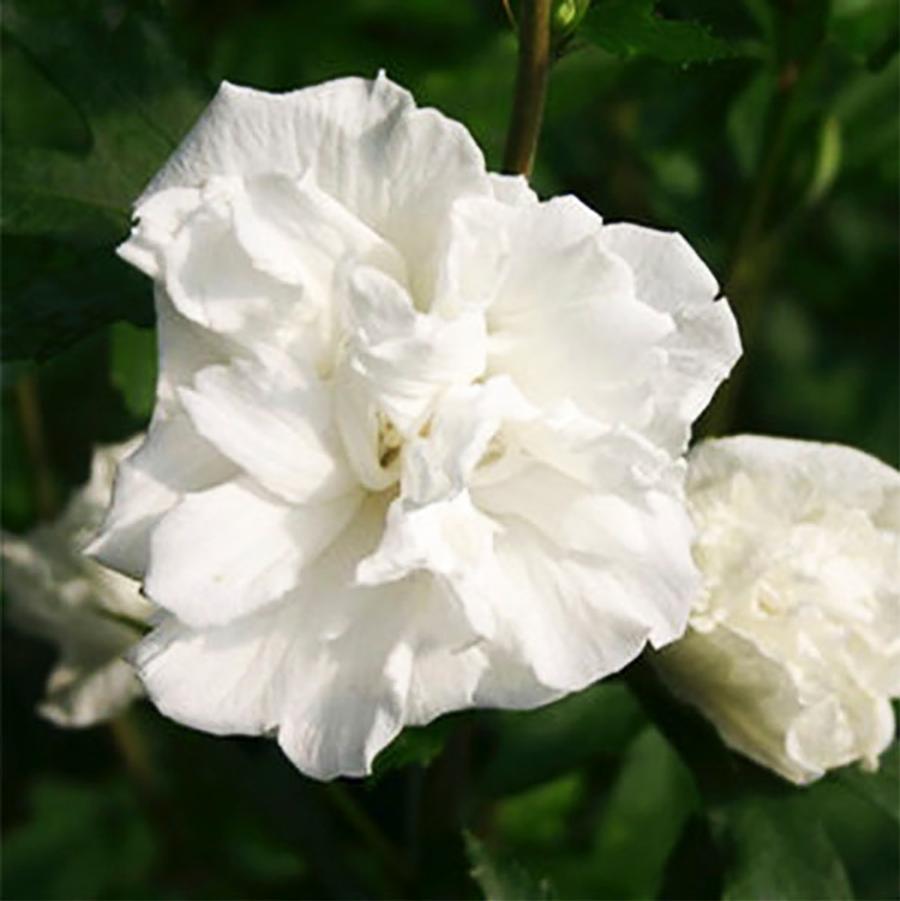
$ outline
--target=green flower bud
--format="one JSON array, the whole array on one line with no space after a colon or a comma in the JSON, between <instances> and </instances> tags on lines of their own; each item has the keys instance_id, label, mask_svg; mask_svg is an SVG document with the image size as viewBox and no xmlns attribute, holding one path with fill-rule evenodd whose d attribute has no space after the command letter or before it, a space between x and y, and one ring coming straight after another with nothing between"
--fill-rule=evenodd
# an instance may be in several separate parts
<instances>
[{"instance_id":1,"label":"green flower bud","mask_svg":"<svg viewBox=\"0 0 900 901\"><path fill-rule=\"evenodd\" d=\"M554 0L551 15L551 30L554 43L558 45L572 36L580 24L590 5L590 0Z\"/></svg>"}]
</instances>

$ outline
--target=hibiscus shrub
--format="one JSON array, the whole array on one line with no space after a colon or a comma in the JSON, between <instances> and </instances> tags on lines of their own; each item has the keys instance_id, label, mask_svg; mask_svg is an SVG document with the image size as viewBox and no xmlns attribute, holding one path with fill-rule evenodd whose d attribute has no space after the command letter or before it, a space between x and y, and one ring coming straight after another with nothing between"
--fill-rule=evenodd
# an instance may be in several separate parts
<instances>
[{"instance_id":1,"label":"hibiscus shrub","mask_svg":"<svg viewBox=\"0 0 900 901\"><path fill-rule=\"evenodd\" d=\"M348 0L327 4L247 0L11 0L4 4L3 303L4 896L12 898L880 898L894 895L900 874L900 760L895 728L900 681L900 498L896 296L898 10L890 0L711 3L704 0L552 0L549 94L533 177L500 175L526 0Z\"/></svg>"}]
</instances>

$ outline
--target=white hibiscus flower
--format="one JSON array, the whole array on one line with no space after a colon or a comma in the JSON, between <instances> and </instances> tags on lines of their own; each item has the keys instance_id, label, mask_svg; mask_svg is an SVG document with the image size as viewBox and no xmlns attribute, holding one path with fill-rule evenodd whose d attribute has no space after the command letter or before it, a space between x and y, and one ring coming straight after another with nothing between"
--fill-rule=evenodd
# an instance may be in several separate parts
<instances>
[{"instance_id":1,"label":"white hibiscus flower","mask_svg":"<svg viewBox=\"0 0 900 901\"><path fill-rule=\"evenodd\" d=\"M164 714L213 733L273 733L299 769L318 778L368 773L375 754L406 724L422 724L449 710L477 705L524 708L545 703L621 668L649 641L659 647L681 634L696 585L680 458L693 422L740 353L735 322L711 274L682 238L630 225L609 226L572 196L540 203L522 179L491 175L469 133L381 76L373 82L350 78L279 96L224 84L204 116L137 202L137 225L120 253L155 280L160 339L158 402L146 444L121 467L113 507L92 551L104 562L143 581L148 597L172 614L133 656L150 695Z\"/></svg>"},{"instance_id":2,"label":"white hibiscus flower","mask_svg":"<svg viewBox=\"0 0 900 901\"><path fill-rule=\"evenodd\" d=\"M62 515L55 521L39 526L23 537L2 533L3 582L11 621L21 629L58 645L61 658L49 676L45 697L37 710L58 725L72 727L89 726L114 716L142 693L141 684L122 655L142 637L151 607L140 595L138 582L108 570L84 556L81 550L98 529L110 500L116 463L137 448L143 436L121 444L96 448L89 482L73 495Z\"/></svg>"},{"instance_id":3,"label":"white hibiscus flower","mask_svg":"<svg viewBox=\"0 0 900 901\"><path fill-rule=\"evenodd\" d=\"M753 436L702 442L691 454L688 481L690 505L698 530L695 554L707 586L693 613L687 635L656 657L660 672L675 691L710 718L728 744L795 783L809 783L830 769L858 760L873 768L896 732L890 698L900 696L900 473L873 458L849 447Z\"/></svg>"}]
</instances>

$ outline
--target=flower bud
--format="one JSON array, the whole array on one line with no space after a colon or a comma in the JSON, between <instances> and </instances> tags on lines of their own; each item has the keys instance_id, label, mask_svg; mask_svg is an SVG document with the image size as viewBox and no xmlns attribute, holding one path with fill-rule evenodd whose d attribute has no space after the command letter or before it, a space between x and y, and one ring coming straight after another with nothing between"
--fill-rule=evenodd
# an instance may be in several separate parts
<instances>
[{"instance_id":1,"label":"flower bud","mask_svg":"<svg viewBox=\"0 0 900 901\"><path fill-rule=\"evenodd\" d=\"M866 454L843 446L752 436L702 442L691 452L688 479L689 504L698 531L693 553L704 577L704 592L693 609L687 634L655 658L662 675L676 694L700 709L716 726L727 744L794 783L803 784L821 777L826 770L859 760L872 769L895 734L890 698L900 696L900 473Z\"/></svg>"},{"instance_id":2,"label":"flower bud","mask_svg":"<svg viewBox=\"0 0 900 901\"><path fill-rule=\"evenodd\" d=\"M551 33L554 46L559 46L574 35L590 6L590 0L554 0L551 12Z\"/></svg>"}]
</instances>

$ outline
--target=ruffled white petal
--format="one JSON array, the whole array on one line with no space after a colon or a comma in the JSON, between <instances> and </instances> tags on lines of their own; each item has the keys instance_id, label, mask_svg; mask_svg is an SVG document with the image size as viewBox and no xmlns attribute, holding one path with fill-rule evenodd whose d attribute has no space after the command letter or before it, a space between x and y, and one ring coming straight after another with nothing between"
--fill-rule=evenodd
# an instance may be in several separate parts
<instances>
[{"instance_id":1,"label":"ruffled white petal","mask_svg":"<svg viewBox=\"0 0 900 901\"><path fill-rule=\"evenodd\" d=\"M361 509L346 532L305 574L292 596L264 611L223 628L193 631L171 620L142 643L134 657L151 697L164 713L186 724L217 733L277 733L282 748L303 771L318 778L365 774L379 749L389 742L402 726L417 622L430 605L427 585L357 587L352 584L355 562L368 551L384 510L384 503L373 499Z\"/></svg>"},{"instance_id":2,"label":"ruffled white petal","mask_svg":"<svg viewBox=\"0 0 900 901\"><path fill-rule=\"evenodd\" d=\"M288 284L300 285L319 309L327 312L331 302L332 283L338 266L347 259L381 269L402 282L406 282L407 268L405 260L393 246L328 193L317 186L312 175L308 173L299 178L276 175L265 175L243 180L232 202L235 236L257 268Z\"/></svg>"},{"instance_id":3,"label":"ruffled white petal","mask_svg":"<svg viewBox=\"0 0 900 901\"><path fill-rule=\"evenodd\" d=\"M403 459L402 497L416 505L423 505L433 501L450 499L464 491L470 483L480 484L517 465L514 450L509 444L504 426L533 421L539 412L525 400L508 377L493 377L482 383L448 390L430 423L426 434L420 435L406 446Z\"/></svg>"},{"instance_id":4,"label":"ruffled white petal","mask_svg":"<svg viewBox=\"0 0 900 901\"><path fill-rule=\"evenodd\" d=\"M681 472L639 437L609 431L571 415L546 423L506 379L493 380L448 394L426 437L420 438L406 450L400 496L390 507L385 534L377 553L361 562L358 574L368 582L398 578L420 570L447 580L472 628L529 663L539 681L555 690L582 688L589 673L605 675L625 665L649 640L658 647L681 635L698 582L688 549L692 528L681 502ZM586 625L604 621L609 627L599 631ZM547 643L554 633L560 636L557 647ZM554 595L566 600L556 608Z\"/></svg>"},{"instance_id":5,"label":"ruffled white petal","mask_svg":"<svg viewBox=\"0 0 900 901\"><path fill-rule=\"evenodd\" d=\"M666 359L661 344L674 328L670 315L636 299L634 277L625 262L605 249L601 237L604 231L601 218L570 196L543 203L514 207L493 200L461 199L453 209L450 243L435 304L438 310L459 310L473 305L486 310L489 341L488 372L511 376L530 402L545 406L574 401L584 413L605 422L624 421L639 427L652 417L653 400L652 383Z\"/></svg>"},{"instance_id":6,"label":"ruffled white petal","mask_svg":"<svg viewBox=\"0 0 900 901\"><path fill-rule=\"evenodd\" d=\"M196 375L193 388L182 388L179 396L197 432L269 490L287 502L305 503L313 499L326 500L353 492L358 485L350 470L333 419L330 393L319 380L304 373L289 359L284 359L276 370L240 360L230 367L209 367Z\"/></svg>"},{"instance_id":7,"label":"ruffled white petal","mask_svg":"<svg viewBox=\"0 0 900 901\"><path fill-rule=\"evenodd\" d=\"M357 561L373 550L372 541L384 513L384 500L367 501L347 531L305 573L294 594L254 615L220 628L192 630L171 619L143 641L132 657L153 700L162 711L180 722L218 734L276 734L280 745L302 771L317 778L367 774L376 755L406 723L423 724L445 712L473 704L527 708L557 698L561 693L540 683L521 659L492 644L476 644L435 581L421 574L386 586L356 586L352 575Z\"/></svg>"},{"instance_id":8,"label":"ruffled white petal","mask_svg":"<svg viewBox=\"0 0 900 901\"><path fill-rule=\"evenodd\" d=\"M500 598L496 642L517 659L526 661L540 683L556 692L569 692L583 688L594 681L619 670L640 653L650 636L651 626L644 618L643 611L632 608L630 592L609 570L599 568L595 561L559 553L559 548L529 524L510 518L503 521L503 530L495 541L495 565L492 597Z\"/></svg>"},{"instance_id":9,"label":"ruffled white petal","mask_svg":"<svg viewBox=\"0 0 900 901\"><path fill-rule=\"evenodd\" d=\"M486 346L483 317L477 311L447 321L417 312L407 292L395 280L369 267L357 267L347 276L346 342L334 379L336 417L351 466L362 483L374 491L382 490L398 480L401 446L424 427L444 394L455 386L467 384L484 372Z\"/></svg>"},{"instance_id":10,"label":"ruffled white petal","mask_svg":"<svg viewBox=\"0 0 900 901\"><path fill-rule=\"evenodd\" d=\"M272 94L225 83L190 134L145 191L139 205L166 188L198 187L216 175L252 176L274 174L296 177L309 173L319 187L400 250L409 264L413 287L429 285L433 277L432 246L449 204L462 193L490 194L492 190L480 151L464 127L431 109L417 109L410 94L381 74L373 82L352 77L285 94Z\"/></svg>"},{"instance_id":11,"label":"ruffled white petal","mask_svg":"<svg viewBox=\"0 0 900 901\"><path fill-rule=\"evenodd\" d=\"M157 319L158 371L156 391L156 405L153 416L154 423L181 413L181 405L177 395L179 387L191 384L197 372L212 365L222 365L235 358L245 356L237 345L225 337L203 328L187 319L176 310L164 288L157 284L155 290L155 304Z\"/></svg>"},{"instance_id":12,"label":"ruffled white petal","mask_svg":"<svg viewBox=\"0 0 900 901\"><path fill-rule=\"evenodd\" d=\"M678 454L687 446L691 425L708 404L717 388L728 375L742 352L736 321L725 298L718 299L719 288L716 279L698 255L681 235L626 223L605 226L601 234L601 244L626 262L634 276L636 295L641 302L672 316L677 328L662 342L666 361L656 380L653 418L644 430L649 436Z\"/></svg>"},{"instance_id":13,"label":"ruffled white petal","mask_svg":"<svg viewBox=\"0 0 900 901\"><path fill-rule=\"evenodd\" d=\"M698 491L740 473L758 482L761 489L767 491L767 498L781 497L780 511L794 511L798 500L814 501L810 486L815 486L816 495L868 514L887 530L892 532L897 526L888 513L897 506L900 489L900 475L897 470L868 454L848 446L754 435L741 435L705 443L691 457L690 486Z\"/></svg>"},{"instance_id":14,"label":"ruffled white petal","mask_svg":"<svg viewBox=\"0 0 900 901\"><path fill-rule=\"evenodd\" d=\"M186 494L153 530L149 563L145 578L145 591L155 603L177 614L183 622L195 626L223 624L247 614L282 597L296 585L304 567L311 563L343 530L359 506L363 495L358 490L329 501L291 506L255 486L250 479L236 479L206 491Z\"/></svg>"},{"instance_id":15,"label":"ruffled white petal","mask_svg":"<svg viewBox=\"0 0 900 901\"><path fill-rule=\"evenodd\" d=\"M439 392L452 386L469 384L484 373L486 346L484 318L478 313L468 313L449 320L416 312L411 298L399 283L374 268L359 266L349 275L347 320L348 346L344 363L367 386L374 407L384 413L403 437L414 434L427 418Z\"/></svg>"},{"instance_id":16,"label":"ruffled white petal","mask_svg":"<svg viewBox=\"0 0 900 901\"><path fill-rule=\"evenodd\" d=\"M754 436L741 436L699 444L690 457L689 496L698 531L695 555L705 578L705 593L696 604L687 636L658 657L659 670L678 694L707 714L730 745L796 783L808 783L830 769L859 759L872 768L895 733L889 698L900 695L900 533L889 514L900 485L900 474L864 453L845 447Z\"/></svg>"},{"instance_id":17,"label":"ruffled white petal","mask_svg":"<svg viewBox=\"0 0 900 901\"><path fill-rule=\"evenodd\" d=\"M126 710L132 702L143 696L144 690L133 669L121 656L138 640L140 634L132 632L126 639L123 635L101 665L92 665L80 656L64 652L61 659L48 678L45 697L37 706L38 713L58 726L70 728L84 728L108 721Z\"/></svg>"},{"instance_id":18,"label":"ruffled white petal","mask_svg":"<svg viewBox=\"0 0 900 901\"><path fill-rule=\"evenodd\" d=\"M209 183L201 193L201 203L188 217L181 228L160 252L163 262L161 267L166 291L178 311L187 318L213 331L239 337L266 328L269 321L292 316L310 319L313 315L312 301L301 285L275 277L268 267L260 266L239 238L240 207L236 199L242 192L243 185L235 180L220 179ZM250 231L252 224L243 226Z\"/></svg>"},{"instance_id":19,"label":"ruffled white petal","mask_svg":"<svg viewBox=\"0 0 900 901\"><path fill-rule=\"evenodd\" d=\"M11 622L22 630L53 643L59 648L59 660L48 678L46 695L39 710L59 725L86 726L113 716L140 694L138 682L121 669L121 655L140 638L140 627L151 607L140 597L138 583L107 571L81 556L79 546L55 524L40 527L24 539L2 534L3 585L8 598Z\"/></svg>"},{"instance_id":20,"label":"ruffled white petal","mask_svg":"<svg viewBox=\"0 0 900 901\"><path fill-rule=\"evenodd\" d=\"M184 413L160 417L152 424L142 445L119 465L114 485L112 502L100 531L84 551L105 565L139 580L148 568L151 533L163 516L188 492L201 491L226 481L236 475L237 469L197 433Z\"/></svg>"},{"instance_id":21,"label":"ruffled white petal","mask_svg":"<svg viewBox=\"0 0 900 901\"><path fill-rule=\"evenodd\" d=\"M723 372L727 349L707 365L704 344L728 344L730 314L707 315L705 284L693 258L665 244L660 275L628 248L612 250L599 217L572 197L541 203L521 177L489 175L469 133L433 110L418 110L407 93L380 75L373 83L351 78L280 96L227 85L138 203L136 227L119 252L157 282L161 357L157 409L146 445L122 467L114 504L94 547L103 559L144 578L146 593L172 614L134 657L159 709L184 722L215 732L274 733L301 770L320 777L367 772L374 754L402 727L472 704L523 708L547 702L624 666L649 642L659 647L681 632L696 585L677 457L685 430ZM682 267L687 283L660 300L661 285Z\"/></svg>"},{"instance_id":22,"label":"ruffled white petal","mask_svg":"<svg viewBox=\"0 0 900 901\"><path fill-rule=\"evenodd\" d=\"M83 544L99 523L109 499L116 462L135 447L136 440L119 445L99 448L94 453L90 482L73 495L59 519L38 527L22 539L5 533L2 537L4 588L9 604L10 619L17 627L57 645L60 657L47 682L46 693L37 710L59 726L87 727L116 715L141 693L141 687L132 670L120 657L138 639L152 607L139 595L139 584L105 569L82 555Z\"/></svg>"}]
</instances>

